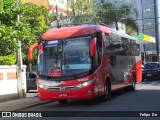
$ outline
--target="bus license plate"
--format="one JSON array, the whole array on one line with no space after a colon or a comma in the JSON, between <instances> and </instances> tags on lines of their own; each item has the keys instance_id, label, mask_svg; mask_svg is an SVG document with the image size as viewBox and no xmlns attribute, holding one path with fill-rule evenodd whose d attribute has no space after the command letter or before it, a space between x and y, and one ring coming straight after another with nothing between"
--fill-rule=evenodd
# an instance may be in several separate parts
<instances>
[{"instance_id":1,"label":"bus license plate","mask_svg":"<svg viewBox=\"0 0 160 120\"><path fill-rule=\"evenodd\" d=\"M60 94L57 96L62 97L66 97L68 95L66 94Z\"/></svg>"}]
</instances>

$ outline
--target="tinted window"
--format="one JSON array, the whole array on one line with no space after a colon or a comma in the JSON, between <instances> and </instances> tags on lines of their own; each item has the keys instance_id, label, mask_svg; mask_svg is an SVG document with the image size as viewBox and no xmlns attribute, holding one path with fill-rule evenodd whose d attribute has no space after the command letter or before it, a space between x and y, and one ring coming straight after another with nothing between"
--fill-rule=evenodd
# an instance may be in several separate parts
<instances>
[{"instance_id":1,"label":"tinted window","mask_svg":"<svg viewBox=\"0 0 160 120\"><path fill-rule=\"evenodd\" d=\"M33 73L29 73L29 78L36 78L36 75Z\"/></svg>"},{"instance_id":2,"label":"tinted window","mask_svg":"<svg viewBox=\"0 0 160 120\"><path fill-rule=\"evenodd\" d=\"M158 68L159 66L159 64L155 63L147 63L149 64L145 64L144 67L145 69Z\"/></svg>"},{"instance_id":3,"label":"tinted window","mask_svg":"<svg viewBox=\"0 0 160 120\"><path fill-rule=\"evenodd\" d=\"M121 37L115 34L111 34L113 35L110 35L110 37L106 35L105 42L105 49L106 47L105 51L108 53L119 55L125 55L125 51L122 39L121 38Z\"/></svg>"},{"instance_id":4,"label":"tinted window","mask_svg":"<svg viewBox=\"0 0 160 120\"><path fill-rule=\"evenodd\" d=\"M105 47L105 53L113 54L118 55L136 56L139 56L140 54L140 45L138 43L137 44L135 40L128 39L123 37L121 37L115 34L111 34L111 35L106 34L105 37L104 41Z\"/></svg>"}]
</instances>

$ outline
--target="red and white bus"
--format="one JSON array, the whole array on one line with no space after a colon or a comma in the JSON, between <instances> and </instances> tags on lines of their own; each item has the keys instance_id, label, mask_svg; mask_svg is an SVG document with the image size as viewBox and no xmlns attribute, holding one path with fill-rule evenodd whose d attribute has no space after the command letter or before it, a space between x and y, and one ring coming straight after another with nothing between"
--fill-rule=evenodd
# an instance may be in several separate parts
<instances>
[{"instance_id":1,"label":"red and white bus","mask_svg":"<svg viewBox=\"0 0 160 120\"><path fill-rule=\"evenodd\" d=\"M39 95L39 100L57 100L61 103L65 103L69 100L80 99L88 99L92 98L99 97L105 100L109 99L111 92L128 86L131 90L135 90L135 84L141 82L142 76L142 64L140 52L140 46L138 42L138 39L111 29L107 27L99 25L83 25L79 26L67 27L56 29L52 29L42 35L40 43L34 44L29 47L28 55L29 59L32 59L32 49L37 46L39 47L38 54L37 87Z\"/></svg>"}]
</instances>

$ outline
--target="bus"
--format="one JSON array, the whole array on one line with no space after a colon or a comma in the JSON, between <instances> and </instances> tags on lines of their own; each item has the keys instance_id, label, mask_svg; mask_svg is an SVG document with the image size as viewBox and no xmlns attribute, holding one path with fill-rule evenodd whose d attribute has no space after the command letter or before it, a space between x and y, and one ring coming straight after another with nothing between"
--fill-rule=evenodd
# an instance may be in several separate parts
<instances>
[{"instance_id":1,"label":"bus","mask_svg":"<svg viewBox=\"0 0 160 120\"><path fill-rule=\"evenodd\" d=\"M84 99L89 99L98 97L105 101L111 97L111 92L127 87L132 91L136 90L135 89L135 85L141 82L142 78L142 63L140 51L140 45L138 39L128 35L112 29L105 26L99 25L81 25L77 26L74 26L52 29L43 34L40 41L30 46L28 50L28 59L31 60L32 58L32 53L33 49L37 46L38 47L37 70L37 88L39 95L39 100L57 100L60 104L65 103L69 100Z\"/></svg>"}]
</instances>

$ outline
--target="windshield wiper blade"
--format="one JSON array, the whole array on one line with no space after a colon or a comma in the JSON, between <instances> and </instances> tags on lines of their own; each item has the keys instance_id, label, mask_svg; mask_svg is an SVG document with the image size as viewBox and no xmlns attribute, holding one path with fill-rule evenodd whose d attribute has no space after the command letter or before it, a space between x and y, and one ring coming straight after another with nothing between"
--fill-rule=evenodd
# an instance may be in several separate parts
<instances>
[{"instance_id":1,"label":"windshield wiper blade","mask_svg":"<svg viewBox=\"0 0 160 120\"><path fill-rule=\"evenodd\" d=\"M86 71L75 75L77 78L77 76L86 75L89 73L90 73L90 71Z\"/></svg>"}]
</instances>

